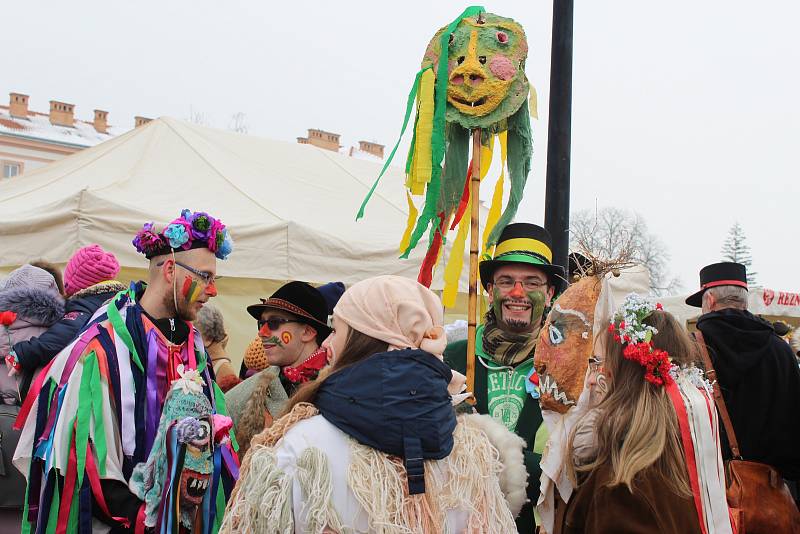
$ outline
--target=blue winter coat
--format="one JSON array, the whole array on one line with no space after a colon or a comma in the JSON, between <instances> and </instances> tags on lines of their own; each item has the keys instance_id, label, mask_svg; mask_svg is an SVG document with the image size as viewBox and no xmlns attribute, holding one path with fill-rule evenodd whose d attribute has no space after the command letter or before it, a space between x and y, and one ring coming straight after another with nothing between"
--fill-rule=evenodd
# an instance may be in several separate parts
<instances>
[{"instance_id":1,"label":"blue winter coat","mask_svg":"<svg viewBox=\"0 0 800 534\"><path fill-rule=\"evenodd\" d=\"M115 296L118 291L125 290L127 286L114 282L91 287L78 293L66 301L63 317L40 335L15 344L13 348L18 360L23 368L23 379L20 385L20 392L23 398L27 392L35 370L47 364L62 350L74 340L87 324L96 310L107 301Z\"/></svg>"}]
</instances>

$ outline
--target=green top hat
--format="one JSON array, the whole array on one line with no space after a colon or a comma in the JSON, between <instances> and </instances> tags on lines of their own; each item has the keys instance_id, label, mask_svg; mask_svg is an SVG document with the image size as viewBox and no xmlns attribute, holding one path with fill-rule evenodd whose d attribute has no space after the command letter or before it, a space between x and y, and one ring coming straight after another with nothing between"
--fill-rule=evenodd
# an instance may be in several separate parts
<instances>
[{"instance_id":1,"label":"green top hat","mask_svg":"<svg viewBox=\"0 0 800 534\"><path fill-rule=\"evenodd\" d=\"M555 287L558 293L566 284L563 267L552 264L552 240L549 232L540 226L529 223L514 223L506 226L499 237L492 259L484 259L479 265L482 285L488 290L488 284L492 282L495 270L505 264L528 264L536 267L547 274L549 283Z\"/></svg>"}]
</instances>

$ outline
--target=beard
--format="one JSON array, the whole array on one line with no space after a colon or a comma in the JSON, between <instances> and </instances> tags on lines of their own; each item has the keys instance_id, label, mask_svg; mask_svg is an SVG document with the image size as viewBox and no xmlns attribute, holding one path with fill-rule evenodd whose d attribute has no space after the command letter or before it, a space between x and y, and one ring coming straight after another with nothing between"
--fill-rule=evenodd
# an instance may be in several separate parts
<instances>
[{"instance_id":1,"label":"beard","mask_svg":"<svg viewBox=\"0 0 800 534\"><path fill-rule=\"evenodd\" d=\"M195 321L197 317L197 313L194 308L192 302L191 304L185 301L185 299L176 299L173 293L169 293L164 296L163 304L168 311L169 311L170 315L181 320L191 322Z\"/></svg>"}]
</instances>

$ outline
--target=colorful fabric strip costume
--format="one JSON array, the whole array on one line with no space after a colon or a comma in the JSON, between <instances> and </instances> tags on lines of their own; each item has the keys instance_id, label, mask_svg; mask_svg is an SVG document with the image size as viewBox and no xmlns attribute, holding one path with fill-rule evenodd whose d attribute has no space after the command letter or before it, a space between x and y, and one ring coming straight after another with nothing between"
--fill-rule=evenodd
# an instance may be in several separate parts
<instances>
[{"instance_id":1,"label":"colorful fabric strip costume","mask_svg":"<svg viewBox=\"0 0 800 534\"><path fill-rule=\"evenodd\" d=\"M226 418L224 396L217 386L200 335L190 323L185 323L189 334L181 344L171 344L146 314L139 302L147 287L141 282L132 284L96 312L88 327L41 371L30 390L15 425L22 431L13 464L29 477L22 529L23 533L101 532L153 525L161 532L191 532L213 533L218 530L228 496L238 475L238 448ZM186 210L160 234L148 223L133 244L149 257L194 248L207 248L221 259L231 251L231 241L223 224L204 213L193 214ZM192 415L197 421L206 418L216 437L209 443L209 461L185 459L188 443L199 444L202 431L184 432L184 442L162 420L171 385L186 375L195 377L198 413ZM162 505L156 522L152 520L152 496L146 499L147 507L128 489L132 474L166 454L170 472L158 483L175 490L189 469L207 476L201 489L194 480L193 495L199 502L194 516L181 522L188 509L178 502L173 491L158 495Z\"/></svg>"}]
</instances>

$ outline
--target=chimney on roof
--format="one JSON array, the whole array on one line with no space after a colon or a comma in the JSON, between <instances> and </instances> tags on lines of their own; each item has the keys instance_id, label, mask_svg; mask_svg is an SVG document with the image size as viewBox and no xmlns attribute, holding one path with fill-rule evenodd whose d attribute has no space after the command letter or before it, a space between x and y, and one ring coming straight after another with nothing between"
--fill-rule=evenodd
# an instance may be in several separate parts
<instances>
[{"instance_id":1,"label":"chimney on roof","mask_svg":"<svg viewBox=\"0 0 800 534\"><path fill-rule=\"evenodd\" d=\"M50 100L50 106L49 119L51 124L61 126L74 127L74 105L58 101Z\"/></svg>"},{"instance_id":2,"label":"chimney on roof","mask_svg":"<svg viewBox=\"0 0 800 534\"><path fill-rule=\"evenodd\" d=\"M107 120L108 112L106 111L95 109L94 112L94 120L93 125L95 129L98 133L107 134L107 126L108 128Z\"/></svg>"},{"instance_id":3,"label":"chimney on roof","mask_svg":"<svg viewBox=\"0 0 800 534\"><path fill-rule=\"evenodd\" d=\"M28 114L28 102L29 96L24 94L11 92L9 100L9 109L11 117L26 118Z\"/></svg>"},{"instance_id":4,"label":"chimney on roof","mask_svg":"<svg viewBox=\"0 0 800 534\"><path fill-rule=\"evenodd\" d=\"M365 152L380 158L383 159L384 155L384 145L379 144L374 142L363 141L359 141L359 147L360 151Z\"/></svg>"},{"instance_id":5,"label":"chimney on roof","mask_svg":"<svg viewBox=\"0 0 800 534\"><path fill-rule=\"evenodd\" d=\"M135 116L135 127L139 127L144 125L152 121L152 119L144 117L139 116Z\"/></svg>"},{"instance_id":6,"label":"chimney on roof","mask_svg":"<svg viewBox=\"0 0 800 534\"><path fill-rule=\"evenodd\" d=\"M316 129L308 129L308 136L305 138L297 138L299 143L304 144L310 144L317 147L336 152L340 149L340 134L325 131Z\"/></svg>"}]
</instances>

